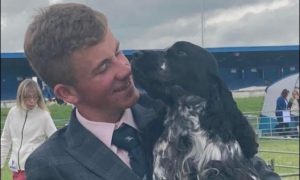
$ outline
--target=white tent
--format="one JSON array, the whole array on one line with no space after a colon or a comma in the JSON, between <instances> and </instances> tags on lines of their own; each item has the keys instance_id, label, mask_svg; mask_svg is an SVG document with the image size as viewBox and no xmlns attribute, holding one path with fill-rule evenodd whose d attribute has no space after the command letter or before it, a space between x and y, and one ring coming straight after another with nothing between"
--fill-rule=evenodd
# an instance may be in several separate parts
<instances>
[{"instance_id":1,"label":"white tent","mask_svg":"<svg viewBox=\"0 0 300 180\"><path fill-rule=\"evenodd\" d=\"M264 100L264 102L261 114L263 116L271 117L275 117L276 99L280 96L283 89L286 89L290 91L289 95L287 99L289 99L293 90L297 87L299 88L299 73L298 73L291 75L284 78L274 83L266 88L266 94Z\"/></svg>"},{"instance_id":2,"label":"white tent","mask_svg":"<svg viewBox=\"0 0 300 180\"><path fill-rule=\"evenodd\" d=\"M298 73L291 75L284 78L274 83L266 88L266 94L264 100L263 108L262 108L260 120L259 125L259 130L260 128L262 134L268 134L273 133L275 129L274 129L277 123L275 112L277 98L280 96L283 89L286 89L290 91L289 95L287 99L289 99L291 96L293 90L298 87L299 89L299 73Z\"/></svg>"}]
</instances>

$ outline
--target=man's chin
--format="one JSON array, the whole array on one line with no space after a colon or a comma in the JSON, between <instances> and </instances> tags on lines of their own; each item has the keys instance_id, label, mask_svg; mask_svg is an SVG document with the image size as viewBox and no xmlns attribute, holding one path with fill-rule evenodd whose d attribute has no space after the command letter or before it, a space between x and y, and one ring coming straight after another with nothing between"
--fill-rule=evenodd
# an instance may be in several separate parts
<instances>
[{"instance_id":1,"label":"man's chin","mask_svg":"<svg viewBox=\"0 0 300 180\"><path fill-rule=\"evenodd\" d=\"M119 103L120 106L118 107L126 108L130 108L136 104L140 96L139 90L134 87L131 92L126 94L126 95L121 98L120 98L117 100L115 100L115 103Z\"/></svg>"}]
</instances>

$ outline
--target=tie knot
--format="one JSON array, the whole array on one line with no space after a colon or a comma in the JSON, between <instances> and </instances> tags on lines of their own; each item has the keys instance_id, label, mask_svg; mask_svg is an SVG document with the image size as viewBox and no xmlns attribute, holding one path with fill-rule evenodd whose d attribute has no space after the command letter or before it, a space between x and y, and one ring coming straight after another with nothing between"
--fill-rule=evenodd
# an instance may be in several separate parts
<instances>
[{"instance_id":1,"label":"tie knot","mask_svg":"<svg viewBox=\"0 0 300 180\"><path fill-rule=\"evenodd\" d=\"M112 144L116 145L118 148L123 149L129 152L139 146L139 142L137 133L139 133L134 128L126 124L123 124L122 126L114 131L112 138Z\"/></svg>"}]
</instances>

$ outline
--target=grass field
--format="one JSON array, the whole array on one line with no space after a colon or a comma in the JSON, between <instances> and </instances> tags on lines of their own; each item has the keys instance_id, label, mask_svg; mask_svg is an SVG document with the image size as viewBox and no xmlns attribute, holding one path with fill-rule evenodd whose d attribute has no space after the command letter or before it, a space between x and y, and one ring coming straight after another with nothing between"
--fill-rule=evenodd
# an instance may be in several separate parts
<instances>
[{"instance_id":1,"label":"grass field","mask_svg":"<svg viewBox=\"0 0 300 180\"><path fill-rule=\"evenodd\" d=\"M275 162L275 171L280 174L299 173L299 169L294 169L281 167L277 167L277 165L299 167L299 155L293 154L289 154L264 152L260 152L259 155L261 157L268 163L272 160L276 161ZM299 140L285 139L284 140L260 139L259 142L260 146L260 150L282 151L287 152L299 152ZM263 97L252 97L250 98L241 98L235 99L239 108L243 112L253 112L252 115L258 115L262 107L263 103ZM63 105L55 105L57 104L49 106L50 113L57 127L59 128L65 125L68 121L69 117L72 107ZM11 174L7 166L1 170L1 180L11 180ZM1 129L2 129L5 119L9 109L7 108L1 108ZM299 177L290 177L282 179L289 180L299 180Z\"/></svg>"}]
</instances>

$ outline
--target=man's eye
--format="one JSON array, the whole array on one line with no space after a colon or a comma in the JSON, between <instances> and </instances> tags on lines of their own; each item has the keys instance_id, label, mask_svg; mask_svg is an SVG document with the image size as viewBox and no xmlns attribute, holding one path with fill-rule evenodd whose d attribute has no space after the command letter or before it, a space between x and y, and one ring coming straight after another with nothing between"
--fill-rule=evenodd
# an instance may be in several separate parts
<instances>
[{"instance_id":1,"label":"man's eye","mask_svg":"<svg viewBox=\"0 0 300 180\"><path fill-rule=\"evenodd\" d=\"M105 71L108 67L108 63L107 62L103 64L99 67L98 72L100 73L105 72Z\"/></svg>"},{"instance_id":2,"label":"man's eye","mask_svg":"<svg viewBox=\"0 0 300 180\"><path fill-rule=\"evenodd\" d=\"M123 54L123 51L120 50L116 52L115 55L116 57Z\"/></svg>"}]
</instances>

